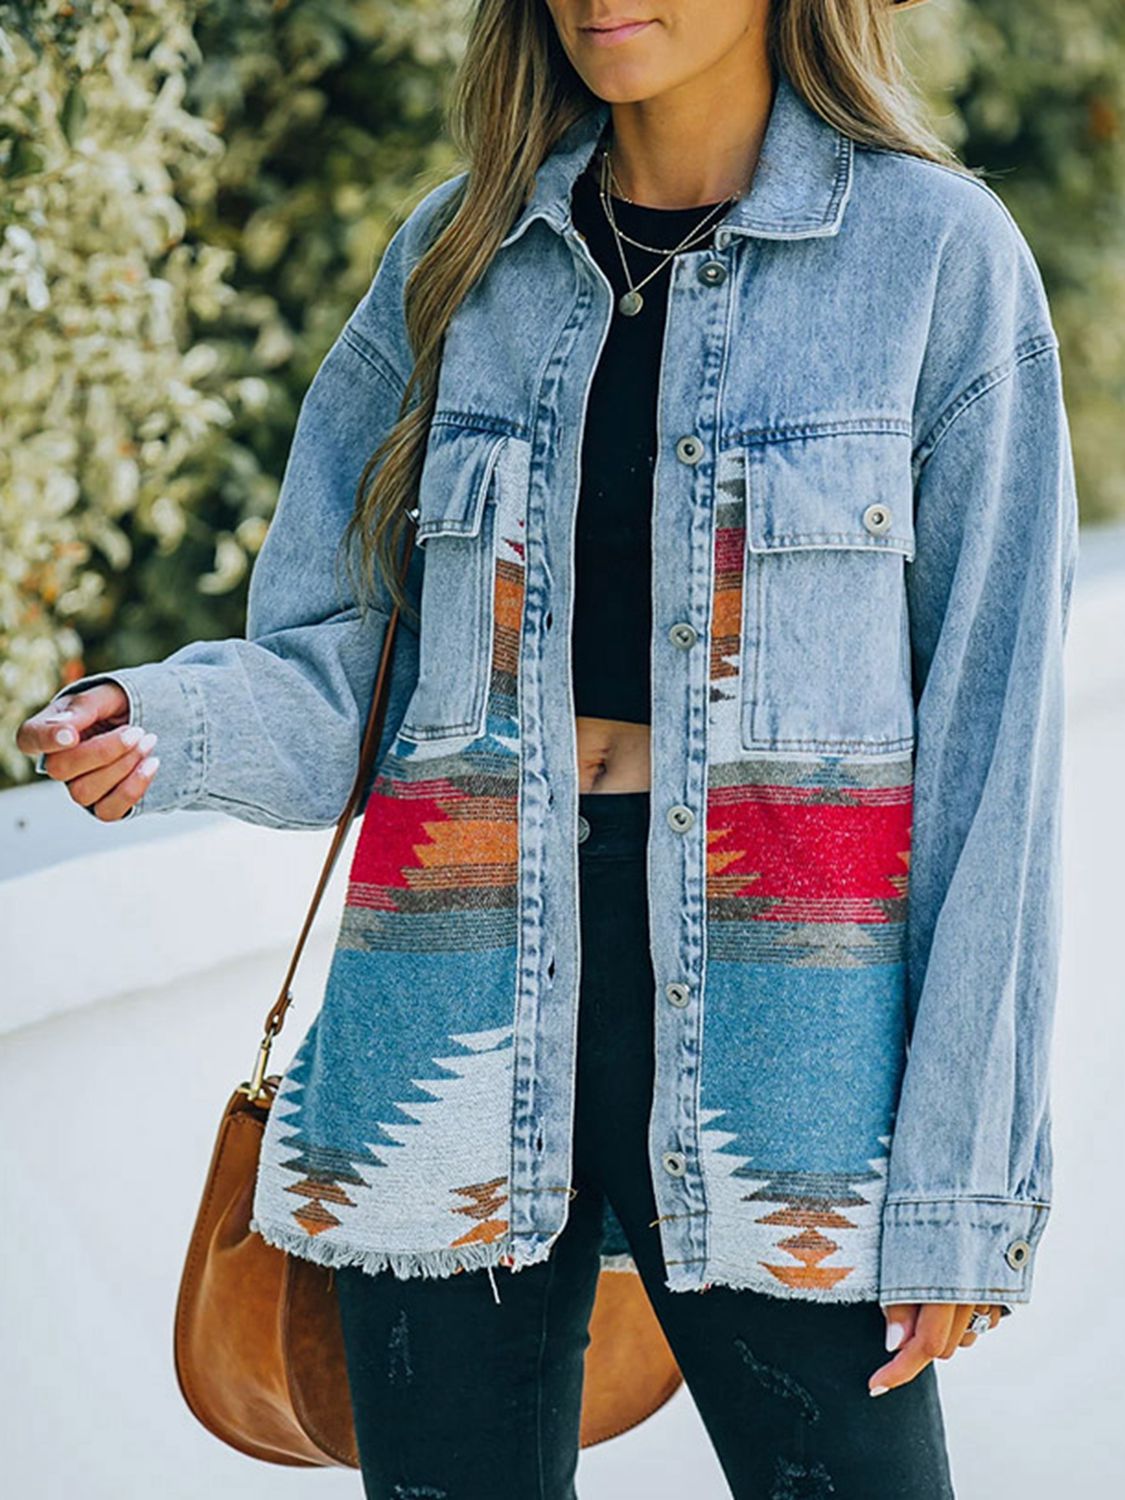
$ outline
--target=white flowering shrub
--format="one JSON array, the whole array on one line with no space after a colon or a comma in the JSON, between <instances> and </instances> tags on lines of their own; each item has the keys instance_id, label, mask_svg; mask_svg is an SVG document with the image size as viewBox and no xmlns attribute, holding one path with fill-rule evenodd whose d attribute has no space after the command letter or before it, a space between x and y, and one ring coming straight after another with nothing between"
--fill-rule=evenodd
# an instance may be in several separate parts
<instances>
[{"instance_id":1,"label":"white flowering shrub","mask_svg":"<svg viewBox=\"0 0 1125 1500\"><path fill-rule=\"evenodd\" d=\"M13 748L15 728L28 711L85 669L83 638L115 605L106 574L128 569L138 529L166 552L180 544L196 495L185 473L191 453L231 420L230 406L208 388L209 351L184 339L183 306L194 299L220 305L234 295L226 279L234 257L222 247L184 245L185 215L176 184L220 157L223 145L210 127L184 107L184 70L198 58L191 31L192 6L183 0L157 0L131 7L95 0L68 29L69 7L56 3L38 7L34 30L11 25L14 7L3 7L0 41L0 444L0 766L12 776L25 775L30 763Z\"/></svg>"},{"instance_id":2,"label":"white flowering shrub","mask_svg":"<svg viewBox=\"0 0 1125 1500\"><path fill-rule=\"evenodd\" d=\"M0 3L0 523L0 783L30 777L32 763L13 746L16 727L63 683L93 671L159 658L188 639L242 633L248 568L265 534L301 395L325 351L366 286L397 218L429 184L456 167L440 135L440 92L461 43L462 0L355 0L344 8L307 0L151 0L70 5L51 0L34 6Z\"/></svg>"}]
</instances>

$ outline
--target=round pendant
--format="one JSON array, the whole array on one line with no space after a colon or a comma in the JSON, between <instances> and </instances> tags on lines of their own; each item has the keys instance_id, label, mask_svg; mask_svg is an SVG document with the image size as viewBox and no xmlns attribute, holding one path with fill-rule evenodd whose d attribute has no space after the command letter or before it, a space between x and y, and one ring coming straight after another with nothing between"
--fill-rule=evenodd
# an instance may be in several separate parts
<instances>
[{"instance_id":1,"label":"round pendant","mask_svg":"<svg viewBox=\"0 0 1125 1500\"><path fill-rule=\"evenodd\" d=\"M643 306L643 297L641 293L635 290L630 290L621 296L618 302L618 307L622 314L630 317L636 315Z\"/></svg>"}]
</instances>

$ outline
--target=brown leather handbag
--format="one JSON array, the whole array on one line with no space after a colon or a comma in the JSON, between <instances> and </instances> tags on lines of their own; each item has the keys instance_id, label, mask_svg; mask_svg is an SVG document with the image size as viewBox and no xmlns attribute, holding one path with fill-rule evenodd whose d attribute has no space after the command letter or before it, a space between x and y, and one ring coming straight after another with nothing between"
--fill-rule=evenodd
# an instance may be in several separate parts
<instances>
[{"instance_id":1,"label":"brown leather handbag","mask_svg":"<svg viewBox=\"0 0 1125 1500\"><path fill-rule=\"evenodd\" d=\"M359 1466L341 1326L331 1269L268 1245L249 1225L264 1127L282 1075L265 1075L270 1051L293 997L290 988L309 929L371 772L386 710L391 658L399 613L396 606L388 622L355 782L336 829L277 999L268 1014L252 1077L233 1090L222 1116L184 1266L175 1312L174 1357L179 1389L196 1418L218 1438L248 1456L288 1466ZM599 1277L586 1356L580 1442L585 1448L635 1427L667 1401L683 1380L637 1273L606 1270ZM408 527L401 577L405 581L414 535Z\"/></svg>"}]
</instances>

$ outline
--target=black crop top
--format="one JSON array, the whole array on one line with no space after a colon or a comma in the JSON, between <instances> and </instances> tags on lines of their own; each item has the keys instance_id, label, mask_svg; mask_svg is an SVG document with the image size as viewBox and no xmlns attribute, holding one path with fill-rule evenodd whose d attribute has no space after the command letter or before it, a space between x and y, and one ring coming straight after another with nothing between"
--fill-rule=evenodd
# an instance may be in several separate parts
<instances>
[{"instance_id":1,"label":"black crop top","mask_svg":"<svg viewBox=\"0 0 1125 1500\"><path fill-rule=\"evenodd\" d=\"M642 723L650 723L651 552L652 477L655 461L657 386L672 261L668 261L641 289L645 303L639 313L629 318L615 309L590 390L581 449L581 477L575 537L575 598L572 637L575 714ZM578 177L572 193L572 219L619 297L628 289L617 246L598 194L599 154L596 150L590 167ZM713 204L671 210L633 204L614 196L613 209L619 229L646 244L671 248L692 231ZM626 242L624 252L634 285L651 272L659 257ZM712 244L710 235L692 244L693 251Z\"/></svg>"}]
</instances>

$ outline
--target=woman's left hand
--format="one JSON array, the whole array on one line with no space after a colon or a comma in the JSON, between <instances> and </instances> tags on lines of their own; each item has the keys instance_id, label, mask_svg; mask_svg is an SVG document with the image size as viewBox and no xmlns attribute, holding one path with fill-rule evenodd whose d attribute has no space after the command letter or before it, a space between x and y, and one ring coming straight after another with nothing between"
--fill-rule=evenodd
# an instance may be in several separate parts
<instances>
[{"instance_id":1,"label":"woman's left hand","mask_svg":"<svg viewBox=\"0 0 1125 1500\"><path fill-rule=\"evenodd\" d=\"M949 1359L959 1347L970 1347L979 1335L966 1332L970 1320L977 1311L988 1313L993 1330L1002 1316L1000 1306L983 1304L917 1303L913 1304L888 1304L884 1308L887 1324L887 1346L898 1350L894 1358L875 1371L869 1379L869 1393L874 1396L911 1380L935 1358Z\"/></svg>"}]
</instances>

